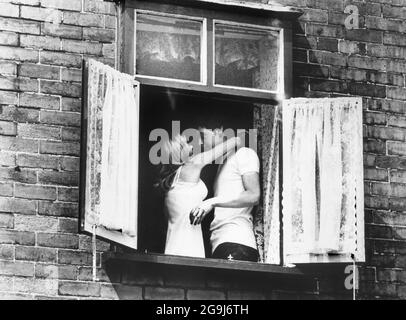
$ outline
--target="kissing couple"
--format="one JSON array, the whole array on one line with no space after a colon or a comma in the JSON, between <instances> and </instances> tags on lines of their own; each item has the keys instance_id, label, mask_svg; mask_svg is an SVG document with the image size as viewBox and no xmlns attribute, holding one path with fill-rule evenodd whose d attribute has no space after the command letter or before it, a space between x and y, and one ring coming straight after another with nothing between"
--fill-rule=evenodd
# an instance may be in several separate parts
<instances>
[{"instance_id":1,"label":"kissing couple","mask_svg":"<svg viewBox=\"0 0 406 320\"><path fill-rule=\"evenodd\" d=\"M208 214L214 209L214 218L210 225L210 241L213 255L209 258L258 262L259 257L253 227L252 209L259 202L260 196L259 169L259 159L255 150L243 146L239 137L226 138L222 129L211 130L206 128L199 128L203 152L194 153L192 144L188 142L186 136L178 135L171 140L165 142L162 152L166 153L169 164L162 164L158 186L165 192L165 210L168 222L165 249L165 254L205 258L205 250L201 223ZM201 178L202 169L217 160L223 160L219 166L213 187L214 191L214 197L207 199L208 190Z\"/></svg>"}]
</instances>

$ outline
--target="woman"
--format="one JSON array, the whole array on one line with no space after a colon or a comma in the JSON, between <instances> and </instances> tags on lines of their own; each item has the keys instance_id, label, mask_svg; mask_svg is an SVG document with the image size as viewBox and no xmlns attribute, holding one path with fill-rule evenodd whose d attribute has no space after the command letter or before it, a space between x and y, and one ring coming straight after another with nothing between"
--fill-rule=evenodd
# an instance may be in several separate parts
<instances>
[{"instance_id":1,"label":"woman","mask_svg":"<svg viewBox=\"0 0 406 320\"><path fill-rule=\"evenodd\" d=\"M159 185L165 192L165 209L168 220L168 225L165 249L165 254L198 257L205 258L205 251L201 226L193 224L189 217L190 212L206 198L208 191L206 186L200 177L201 172L204 167L219 158L235 150L240 144L240 139L236 137L231 138L217 145L213 149L197 154L193 155L193 146L188 143L185 136L179 135L172 140L167 142L162 151L169 156L169 164L162 166Z\"/></svg>"}]
</instances>

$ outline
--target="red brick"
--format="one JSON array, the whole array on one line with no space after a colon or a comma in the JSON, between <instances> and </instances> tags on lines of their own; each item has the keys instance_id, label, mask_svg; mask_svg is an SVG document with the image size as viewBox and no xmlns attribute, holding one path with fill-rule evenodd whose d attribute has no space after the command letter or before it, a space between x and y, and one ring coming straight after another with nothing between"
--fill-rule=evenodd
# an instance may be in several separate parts
<instances>
[{"instance_id":1,"label":"red brick","mask_svg":"<svg viewBox=\"0 0 406 320\"><path fill-rule=\"evenodd\" d=\"M393 197L406 197L406 184L394 183L388 184L390 183L372 183L372 193L374 194Z\"/></svg>"},{"instance_id":2,"label":"red brick","mask_svg":"<svg viewBox=\"0 0 406 320\"><path fill-rule=\"evenodd\" d=\"M344 92L345 88L343 87L343 83L338 81L327 80L311 79L310 86L311 90L313 91L317 91L338 92Z\"/></svg>"},{"instance_id":3,"label":"red brick","mask_svg":"<svg viewBox=\"0 0 406 320\"><path fill-rule=\"evenodd\" d=\"M306 35L310 35L322 37L343 38L344 32L344 27L342 26L337 26L317 24L306 24Z\"/></svg>"},{"instance_id":4,"label":"red brick","mask_svg":"<svg viewBox=\"0 0 406 320\"><path fill-rule=\"evenodd\" d=\"M93 245L91 237L86 235L80 235L79 238L79 249L88 252L92 252ZM97 239L96 242L96 247L97 251L104 251L102 252L109 251L111 248L111 243L107 242ZM145 278L140 279L139 277L135 278L127 277L125 282L130 283L143 283L145 279ZM156 276L151 278L155 278L154 280L150 280L157 284L162 284L161 280L156 281ZM148 282L147 280L146 283Z\"/></svg>"},{"instance_id":5,"label":"red brick","mask_svg":"<svg viewBox=\"0 0 406 320\"><path fill-rule=\"evenodd\" d=\"M324 50L328 51L337 52L338 50L338 41L337 39L323 38L319 38L317 46L318 51L319 50Z\"/></svg>"},{"instance_id":6,"label":"red brick","mask_svg":"<svg viewBox=\"0 0 406 320\"><path fill-rule=\"evenodd\" d=\"M79 200L79 192L77 188L70 188L58 187L58 200L61 201L74 202L78 202Z\"/></svg>"},{"instance_id":7,"label":"red brick","mask_svg":"<svg viewBox=\"0 0 406 320\"><path fill-rule=\"evenodd\" d=\"M62 157L61 160L61 170L68 171L72 171L74 172L79 171L79 167L80 163L79 158L73 157Z\"/></svg>"},{"instance_id":8,"label":"red brick","mask_svg":"<svg viewBox=\"0 0 406 320\"><path fill-rule=\"evenodd\" d=\"M84 11L94 13L112 14L113 16L115 13L115 8L113 3L107 2L103 2L96 0L84 0L84 8L83 6Z\"/></svg>"},{"instance_id":9,"label":"red brick","mask_svg":"<svg viewBox=\"0 0 406 320\"><path fill-rule=\"evenodd\" d=\"M392 6L390 5L383 5L383 16L385 17L402 19L405 20L406 18L406 8Z\"/></svg>"},{"instance_id":10,"label":"red brick","mask_svg":"<svg viewBox=\"0 0 406 320\"><path fill-rule=\"evenodd\" d=\"M21 18L33 20L46 21L48 22L61 23L62 19L62 12L57 10L47 8L43 8L27 6L21 6Z\"/></svg>"},{"instance_id":11,"label":"red brick","mask_svg":"<svg viewBox=\"0 0 406 320\"><path fill-rule=\"evenodd\" d=\"M383 224L391 226L396 226L394 225L401 226L406 226L406 215L403 213L396 212L382 211L374 211L373 214L373 219L374 223L381 224ZM395 234L397 230L393 230L394 235Z\"/></svg>"},{"instance_id":12,"label":"red brick","mask_svg":"<svg viewBox=\"0 0 406 320\"><path fill-rule=\"evenodd\" d=\"M0 260L14 260L14 250L15 246L13 245L0 245Z\"/></svg>"},{"instance_id":13,"label":"red brick","mask_svg":"<svg viewBox=\"0 0 406 320\"><path fill-rule=\"evenodd\" d=\"M381 85L376 85L360 83L352 83L349 87L349 92L354 95L363 96L381 97L382 98L386 97L386 87Z\"/></svg>"},{"instance_id":14,"label":"red brick","mask_svg":"<svg viewBox=\"0 0 406 320\"><path fill-rule=\"evenodd\" d=\"M0 228L4 228L13 229L14 227L14 218L13 214L4 213L0 213Z\"/></svg>"},{"instance_id":15,"label":"red brick","mask_svg":"<svg viewBox=\"0 0 406 320\"><path fill-rule=\"evenodd\" d=\"M3 151L0 151L0 162L5 166L15 166L16 164L15 158L15 153Z\"/></svg>"},{"instance_id":16,"label":"red brick","mask_svg":"<svg viewBox=\"0 0 406 320\"><path fill-rule=\"evenodd\" d=\"M38 172L38 182L44 184L58 185L73 186L78 186L79 180L79 173L77 172L65 172L45 171L42 171Z\"/></svg>"},{"instance_id":17,"label":"red brick","mask_svg":"<svg viewBox=\"0 0 406 320\"><path fill-rule=\"evenodd\" d=\"M0 104L17 104L18 98L18 94L14 92L9 92L0 90ZM1 51L1 47L0 49Z\"/></svg>"},{"instance_id":18,"label":"red brick","mask_svg":"<svg viewBox=\"0 0 406 320\"><path fill-rule=\"evenodd\" d=\"M70 12L66 12L64 15L64 23L66 24L70 24L79 26L90 27L104 27L104 16L99 14L91 13L92 14L82 13Z\"/></svg>"},{"instance_id":19,"label":"red brick","mask_svg":"<svg viewBox=\"0 0 406 320\"><path fill-rule=\"evenodd\" d=\"M101 44L97 42L90 42L71 40L62 40L62 48L67 51L77 53L91 55L101 55L102 53L102 44Z\"/></svg>"},{"instance_id":20,"label":"red brick","mask_svg":"<svg viewBox=\"0 0 406 320\"><path fill-rule=\"evenodd\" d=\"M61 80L64 81L70 81L81 82L82 80L82 70L80 69L72 69L62 68L61 73Z\"/></svg>"},{"instance_id":21,"label":"red brick","mask_svg":"<svg viewBox=\"0 0 406 320\"><path fill-rule=\"evenodd\" d=\"M329 65L340 66L346 66L346 58L344 55L337 53L326 52L316 51L310 51L309 54L309 58L310 62L312 62Z\"/></svg>"},{"instance_id":22,"label":"red brick","mask_svg":"<svg viewBox=\"0 0 406 320\"><path fill-rule=\"evenodd\" d=\"M2 3L0 7L0 16L7 17L18 17L19 15L19 9L18 5L15 5L7 3Z\"/></svg>"},{"instance_id":23,"label":"red brick","mask_svg":"<svg viewBox=\"0 0 406 320\"><path fill-rule=\"evenodd\" d=\"M381 169L368 168L364 169L364 179L369 180L380 181L384 181L388 182L388 171L385 169Z\"/></svg>"},{"instance_id":24,"label":"red brick","mask_svg":"<svg viewBox=\"0 0 406 320\"><path fill-rule=\"evenodd\" d=\"M60 279L65 280L75 280L77 279L78 271L76 266L61 265L43 264L38 264L38 262L35 266L35 277L38 278Z\"/></svg>"},{"instance_id":25,"label":"red brick","mask_svg":"<svg viewBox=\"0 0 406 320\"><path fill-rule=\"evenodd\" d=\"M76 203L53 202L52 202L40 201L39 204L38 209L38 213L44 215L50 216L69 217L78 217L78 204Z\"/></svg>"},{"instance_id":26,"label":"red brick","mask_svg":"<svg viewBox=\"0 0 406 320\"><path fill-rule=\"evenodd\" d=\"M61 129L57 127L48 126L44 125L32 124L18 124L18 135L21 137L27 137L45 139L61 139Z\"/></svg>"},{"instance_id":27,"label":"red brick","mask_svg":"<svg viewBox=\"0 0 406 320\"><path fill-rule=\"evenodd\" d=\"M20 64L18 68L18 72L19 76L21 76L35 78L49 79L53 80L58 79L59 81L60 76L60 72L58 67L49 66L34 64Z\"/></svg>"},{"instance_id":28,"label":"red brick","mask_svg":"<svg viewBox=\"0 0 406 320\"><path fill-rule=\"evenodd\" d=\"M41 141L40 144L40 152L44 154L53 154L66 155L79 156L80 148L79 143L67 142L57 142L45 141Z\"/></svg>"},{"instance_id":29,"label":"red brick","mask_svg":"<svg viewBox=\"0 0 406 320\"><path fill-rule=\"evenodd\" d=\"M16 136L17 134L16 128L16 124L12 122L4 121L0 121L0 134L3 135Z\"/></svg>"},{"instance_id":30,"label":"red brick","mask_svg":"<svg viewBox=\"0 0 406 320\"><path fill-rule=\"evenodd\" d=\"M59 289L58 291L59 295L64 295L81 296L96 297L100 296L100 292L101 288L99 283L87 282L78 282L64 281L60 281L59 284Z\"/></svg>"},{"instance_id":31,"label":"red brick","mask_svg":"<svg viewBox=\"0 0 406 320\"><path fill-rule=\"evenodd\" d=\"M396 142L388 141L387 144L388 150L388 154L393 155L395 155L406 156L406 144L403 142Z\"/></svg>"},{"instance_id":32,"label":"red brick","mask_svg":"<svg viewBox=\"0 0 406 320\"><path fill-rule=\"evenodd\" d=\"M393 237L392 228L388 226L378 225L366 225L365 234L366 238L377 238L392 239Z\"/></svg>"},{"instance_id":33,"label":"red brick","mask_svg":"<svg viewBox=\"0 0 406 320\"><path fill-rule=\"evenodd\" d=\"M34 265L33 263L14 261L1 261L0 259L0 274L7 275L17 276L28 277L32 277L34 274Z\"/></svg>"},{"instance_id":34,"label":"red brick","mask_svg":"<svg viewBox=\"0 0 406 320\"><path fill-rule=\"evenodd\" d=\"M402 113L402 114L406 112L406 101L400 101L385 99L368 99L368 109L373 110L379 110L394 113Z\"/></svg>"},{"instance_id":35,"label":"red brick","mask_svg":"<svg viewBox=\"0 0 406 320\"><path fill-rule=\"evenodd\" d=\"M299 18L300 21L305 21L321 23L327 23L328 19L328 15L327 11L318 9L305 9L304 12Z\"/></svg>"},{"instance_id":36,"label":"red brick","mask_svg":"<svg viewBox=\"0 0 406 320\"><path fill-rule=\"evenodd\" d=\"M61 24L57 24L45 22L44 22L42 23L41 24L41 34L51 36L72 39L81 39L82 37L82 27Z\"/></svg>"},{"instance_id":37,"label":"red brick","mask_svg":"<svg viewBox=\"0 0 406 320\"><path fill-rule=\"evenodd\" d=\"M385 60L373 58L365 57L354 56L350 56L349 58L348 56L348 66L356 68L365 69L371 69L377 71L386 71L387 63Z\"/></svg>"},{"instance_id":38,"label":"red brick","mask_svg":"<svg viewBox=\"0 0 406 320\"><path fill-rule=\"evenodd\" d=\"M60 108L60 99L61 98L43 94L35 94L21 93L20 96L20 106L24 106L31 107L49 109L56 109L56 110Z\"/></svg>"},{"instance_id":39,"label":"red brick","mask_svg":"<svg viewBox=\"0 0 406 320\"><path fill-rule=\"evenodd\" d=\"M79 113L64 112L50 111L41 111L41 122L43 123L57 125L72 126L79 127L81 123L81 117Z\"/></svg>"},{"instance_id":40,"label":"red brick","mask_svg":"<svg viewBox=\"0 0 406 320\"><path fill-rule=\"evenodd\" d=\"M15 225L14 229L19 231L48 232L56 232L58 228L58 220L52 218L41 216L15 215L15 221L14 225Z\"/></svg>"},{"instance_id":41,"label":"red brick","mask_svg":"<svg viewBox=\"0 0 406 320\"><path fill-rule=\"evenodd\" d=\"M80 0L72 0L68 1L62 0L41 0L41 5L44 7L54 8L66 10L75 11L81 11L82 9L82 1Z\"/></svg>"},{"instance_id":42,"label":"red brick","mask_svg":"<svg viewBox=\"0 0 406 320\"><path fill-rule=\"evenodd\" d=\"M81 108L81 99L75 98L62 97L62 106L61 106L63 111L80 112Z\"/></svg>"},{"instance_id":43,"label":"red brick","mask_svg":"<svg viewBox=\"0 0 406 320\"><path fill-rule=\"evenodd\" d=\"M44 51L42 52L41 53L41 63L53 65L57 65L69 67L73 67L80 68L82 63L82 58L78 55L63 53L48 51Z\"/></svg>"},{"instance_id":44,"label":"red brick","mask_svg":"<svg viewBox=\"0 0 406 320\"><path fill-rule=\"evenodd\" d=\"M13 288L13 278L9 276L0 276L0 291L11 291Z\"/></svg>"},{"instance_id":45,"label":"red brick","mask_svg":"<svg viewBox=\"0 0 406 320\"><path fill-rule=\"evenodd\" d=\"M34 79L17 78L13 77L4 77L0 78L0 89L10 90L17 91L28 91L37 92L38 90L38 80Z\"/></svg>"},{"instance_id":46,"label":"red brick","mask_svg":"<svg viewBox=\"0 0 406 320\"><path fill-rule=\"evenodd\" d=\"M389 209L395 211L404 211L404 204L406 200L405 198L390 198L389 201Z\"/></svg>"},{"instance_id":47,"label":"red brick","mask_svg":"<svg viewBox=\"0 0 406 320\"><path fill-rule=\"evenodd\" d=\"M36 202L31 200L22 199L10 198L0 197L0 211L5 212L21 213L26 214L35 214L36 212Z\"/></svg>"},{"instance_id":48,"label":"red brick","mask_svg":"<svg viewBox=\"0 0 406 320\"><path fill-rule=\"evenodd\" d=\"M382 43L383 35L384 34L380 31L363 29L355 29L351 30L346 30L345 39L356 41L364 41L370 43Z\"/></svg>"},{"instance_id":49,"label":"red brick","mask_svg":"<svg viewBox=\"0 0 406 320\"><path fill-rule=\"evenodd\" d=\"M17 46L18 44L18 34L10 32L1 32L0 35L0 43L1 45L12 46Z\"/></svg>"},{"instance_id":50,"label":"red brick","mask_svg":"<svg viewBox=\"0 0 406 320\"><path fill-rule=\"evenodd\" d=\"M115 48L116 48L115 44L103 44L102 54L104 57L108 57L114 59L115 57Z\"/></svg>"},{"instance_id":51,"label":"red brick","mask_svg":"<svg viewBox=\"0 0 406 320\"><path fill-rule=\"evenodd\" d=\"M59 38L47 36L41 36L27 35L21 34L20 37L20 47L35 48L40 49L51 50L55 51L60 50L61 46L61 41Z\"/></svg>"},{"instance_id":52,"label":"red brick","mask_svg":"<svg viewBox=\"0 0 406 320\"><path fill-rule=\"evenodd\" d=\"M18 33L35 34L39 34L40 32L40 23L38 22L29 21L21 19L9 18L1 18L0 16L0 30L18 32Z\"/></svg>"},{"instance_id":53,"label":"red brick","mask_svg":"<svg viewBox=\"0 0 406 320\"><path fill-rule=\"evenodd\" d=\"M87 28L83 29L83 38L87 40L95 41L99 41L105 43L114 42L115 40L115 31L110 29L92 28Z\"/></svg>"},{"instance_id":54,"label":"red brick","mask_svg":"<svg viewBox=\"0 0 406 320\"><path fill-rule=\"evenodd\" d=\"M184 300L185 296L184 290L179 288L175 288L149 287L145 287L144 299L147 300Z\"/></svg>"},{"instance_id":55,"label":"red brick","mask_svg":"<svg viewBox=\"0 0 406 320\"><path fill-rule=\"evenodd\" d=\"M24 232L12 230L8 230L0 229L0 243L5 244L11 244L30 245L34 245L35 241L35 233L33 232Z\"/></svg>"},{"instance_id":56,"label":"red brick","mask_svg":"<svg viewBox=\"0 0 406 320\"><path fill-rule=\"evenodd\" d=\"M78 235L71 234L51 233L38 233L37 236L37 242L38 246L49 247L59 248L76 249L79 247L79 239Z\"/></svg>"},{"instance_id":57,"label":"red brick","mask_svg":"<svg viewBox=\"0 0 406 320\"><path fill-rule=\"evenodd\" d=\"M364 203L366 208L383 209L389 209L389 202L388 198L384 197L374 196L375 197L369 196L365 196L364 199Z\"/></svg>"},{"instance_id":58,"label":"red brick","mask_svg":"<svg viewBox=\"0 0 406 320\"><path fill-rule=\"evenodd\" d=\"M388 32L384 34L383 39L383 43L385 44L401 46L406 46L406 37L404 34Z\"/></svg>"},{"instance_id":59,"label":"red brick","mask_svg":"<svg viewBox=\"0 0 406 320\"><path fill-rule=\"evenodd\" d=\"M13 184L12 182L8 183L3 183L2 181L0 184L0 195L3 196L12 196L13 194Z\"/></svg>"},{"instance_id":60,"label":"red brick","mask_svg":"<svg viewBox=\"0 0 406 320\"><path fill-rule=\"evenodd\" d=\"M26 152L30 152L34 153L38 152L38 142L34 140L30 139L26 139L11 137L0 136L0 149L2 150L13 151Z\"/></svg>"},{"instance_id":61,"label":"red brick","mask_svg":"<svg viewBox=\"0 0 406 320\"><path fill-rule=\"evenodd\" d=\"M371 126L367 126L367 137L389 140L404 141L406 138L406 130L398 128L386 127Z\"/></svg>"},{"instance_id":62,"label":"red brick","mask_svg":"<svg viewBox=\"0 0 406 320\"><path fill-rule=\"evenodd\" d=\"M15 257L16 260L22 260L40 262L56 262L57 252L57 250L52 248L27 247L21 246L16 246Z\"/></svg>"},{"instance_id":63,"label":"red brick","mask_svg":"<svg viewBox=\"0 0 406 320\"><path fill-rule=\"evenodd\" d=\"M41 80L40 85L40 89L41 93L51 94L72 97L80 97L81 95L81 87L80 85L67 82L51 81L45 80Z\"/></svg>"},{"instance_id":64,"label":"red brick","mask_svg":"<svg viewBox=\"0 0 406 320\"><path fill-rule=\"evenodd\" d=\"M385 114L376 112L364 112L364 117L363 115L364 123L368 124L385 125L386 125L387 121L387 118Z\"/></svg>"},{"instance_id":65,"label":"red brick","mask_svg":"<svg viewBox=\"0 0 406 320\"><path fill-rule=\"evenodd\" d=\"M62 140L65 141L80 141L81 137L81 133L80 128L62 128Z\"/></svg>"},{"instance_id":66,"label":"red brick","mask_svg":"<svg viewBox=\"0 0 406 320\"><path fill-rule=\"evenodd\" d=\"M406 158L401 158L397 156L378 156L376 160L376 164L378 167L385 168L401 169L405 169L406 167Z\"/></svg>"},{"instance_id":67,"label":"red brick","mask_svg":"<svg viewBox=\"0 0 406 320\"><path fill-rule=\"evenodd\" d=\"M69 233L78 233L78 221L77 219L63 218L59 218L58 221L58 232Z\"/></svg>"},{"instance_id":68,"label":"red brick","mask_svg":"<svg viewBox=\"0 0 406 320\"><path fill-rule=\"evenodd\" d=\"M17 292L23 292L33 294L39 294L56 295L58 288L58 281L53 279L40 279L20 278L15 278L14 283L14 290Z\"/></svg>"},{"instance_id":69,"label":"red brick","mask_svg":"<svg viewBox=\"0 0 406 320\"><path fill-rule=\"evenodd\" d=\"M365 26L369 29L376 29L386 31L405 32L406 30L406 23L405 25L404 21L387 19L381 17L367 16L365 18Z\"/></svg>"},{"instance_id":70,"label":"red brick","mask_svg":"<svg viewBox=\"0 0 406 320\"><path fill-rule=\"evenodd\" d=\"M47 155L31 154L25 154L21 153L17 155L17 165L21 167L39 168L50 169L58 169L58 165L59 161L58 157L51 156Z\"/></svg>"},{"instance_id":71,"label":"red brick","mask_svg":"<svg viewBox=\"0 0 406 320\"><path fill-rule=\"evenodd\" d=\"M115 16L104 15L106 16L104 16L105 20L105 28L115 29L116 28L117 20Z\"/></svg>"},{"instance_id":72,"label":"red brick","mask_svg":"<svg viewBox=\"0 0 406 320\"><path fill-rule=\"evenodd\" d=\"M91 266L92 264L92 254L90 253L77 251L60 249L59 251L58 249L58 261L60 264L77 265L82 265L80 266L86 265ZM98 258L100 257L98 254Z\"/></svg>"},{"instance_id":73,"label":"red brick","mask_svg":"<svg viewBox=\"0 0 406 320\"><path fill-rule=\"evenodd\" d=\"M322 66L314 64L304 63L294 63L294 75L298 77L301 76L309 76L322 77L327 78L329 75L329 68L326 66Z\"/></svg>"},{"instance_id":74,"label":"red brick","mask_svg":"<svg viewBox=\"0 0 406 320\"><path fill-rule=\"evenodd\" d=\"M406 100L406 89L404 88L392 87L388 87L387 90L387 97L389 98L402 100Z\"/></svg>"},{"instance_id":75,"label":"red brick","mask_svg":"<svg viewBox=\"0 0 406 320\"><path fill-rule=\"evenodd\" d=\"M45 186L17 184L15 186L15 196L21 198L34 199L55 200L56 200L56 188L52 187Z\"/></svg>"},{"instance_id":76,"label":"red brick","mask_svg":"<svg viewBox=\"0 0 406 320\"><path fill-rule=\"evenodd\" d=\"M35 183L37 182L36 173L34 170L15 168L0 168L0 178L6 180L11 180L16 182L29 183Z\"/></svg>"}]
</instances>

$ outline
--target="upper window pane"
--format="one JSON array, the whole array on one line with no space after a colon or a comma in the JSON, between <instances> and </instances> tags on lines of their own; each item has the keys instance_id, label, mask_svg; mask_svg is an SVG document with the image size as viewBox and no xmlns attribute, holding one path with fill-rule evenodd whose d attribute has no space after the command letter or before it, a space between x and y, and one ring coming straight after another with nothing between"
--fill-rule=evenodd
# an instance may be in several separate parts
<instances>
[{"instance_id":1,"label":"upper window pane","mask_svg":"<svg viewBox=\"0 0 406 320\"><path fill-rule=\"evenodd\" d=\"M136 17L136 74L139 75L159 77L198 82L202 82L201 65L201 50L203 22L191 19L147 13L143 13L137 12Z\"/></svg>"},{"instance_id":2,"label":"upper window pane","mask_svg":"<svg viewBox=\"0 0 406 320\"><path fill-rule=\"evenodd\" d=\"M220 85L264 90L269 91L276 91L278 87L279 38L279 31L276 31L263 28L241 26L223 23L215 23L215 84Z\"/></svg>"}]
</instances>

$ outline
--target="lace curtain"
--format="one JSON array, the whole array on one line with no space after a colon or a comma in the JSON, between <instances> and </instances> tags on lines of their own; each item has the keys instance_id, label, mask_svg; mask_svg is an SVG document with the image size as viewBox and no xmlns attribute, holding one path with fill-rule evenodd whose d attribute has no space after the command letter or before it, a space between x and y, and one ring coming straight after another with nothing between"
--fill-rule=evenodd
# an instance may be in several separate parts
<instances>
[{"instance_id":1,"label":"lace curtain","mask_svg":"<svg viewBox=\"0 0 406 320\"><path fill-rule=\"evenodd\" d=\"M137 230L137 221L138 155L138 105L133 77L123 74L108 66L93 60L89 60L88 97L88 145L87 180L91 187L87 189L86 220L91 224L111 230L120 231L130 236L136 236Z\"/></svg>"},{"instance_id":2,"label":"lace curtain","mask_svg":"<svg viewBox=\"0 0 406 320\"><path fill-rule=\"evenodd\" d=\"M284 180L283 184L284 250L286 255L307 254L345 253L354 253L357 249L356 221L357 210L363 210L360 202L362 195L362 119L362 104L359 98L338 98L336 99L292 99L285 102L283 108L283 155L284 161L283 174Z\"/></svg>"}]
</instances>

